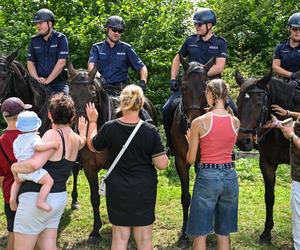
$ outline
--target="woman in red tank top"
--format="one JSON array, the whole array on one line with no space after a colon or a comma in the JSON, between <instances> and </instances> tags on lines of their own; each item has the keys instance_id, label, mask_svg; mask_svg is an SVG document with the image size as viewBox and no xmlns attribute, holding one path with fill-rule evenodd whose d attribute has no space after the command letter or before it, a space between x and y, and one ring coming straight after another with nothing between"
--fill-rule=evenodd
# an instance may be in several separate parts
<instances>
[{"instance_id":1,"label":"woman in red tank top","mask_svg":"<svg viewBox=\"0 0 300 250\"><path fill-rule=\"evenodd\" d=\"M238 183L237 176L231 156L237 136L237 131L239 127L239 121L230 111L226 109L226 100L229 93L227 84L222 79L214 79L209 82L206 89L206 96L209 109L207 113L195 119L192 123L191 128L187 133L186 137L189 144L189 149L187 155L187 160L190 165L195 162L198 149L200 145L200 164L196 165L197 171L191 204L187 228L187 234L194 237L194 250L206 249L206 238L209 233L216 232L218 249L230 249L230 242L229 233L237 231L238 193Z\"/></svg>"}]
</instances>

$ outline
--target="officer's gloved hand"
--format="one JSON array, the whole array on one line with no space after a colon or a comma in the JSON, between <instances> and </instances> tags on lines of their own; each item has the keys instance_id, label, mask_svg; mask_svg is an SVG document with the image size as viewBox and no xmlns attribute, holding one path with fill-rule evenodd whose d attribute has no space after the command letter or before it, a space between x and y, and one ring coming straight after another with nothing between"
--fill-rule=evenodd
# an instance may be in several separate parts
<instances>
[{"instance_id":1,"label":"officer's gloved hand","mask_svg":"<svg viewBox=\"0 0 300 250\"><path fill-rule=\"evenodd\" d=\"M293 72L291 75L291 79L293 80L298 79L300 79L300 71L295 71L297 72Z\"/></svg>"},{"instance_id":2,"label":"officer's gloved hand","mask_svg":"<svg viewBox=\"0 0 300 250\"><path fill-rule=\"evenodd\" d=\"M170 80L170 87L171 91L175 91L173 92L178 91L178 87L176 83L176 81L177 80L174 79Z\"/></svg>"},{"instance_id":3,"label":"officer's gloved hand","mask_svg":"<svg viewBox=\"0 0 300 250\"><path fill-rule=\"evenodd\" d=\"M138 85L141 87L144 93L146 92L146 84L145 80L140 80Z\"/></svg>"}]
</instances>

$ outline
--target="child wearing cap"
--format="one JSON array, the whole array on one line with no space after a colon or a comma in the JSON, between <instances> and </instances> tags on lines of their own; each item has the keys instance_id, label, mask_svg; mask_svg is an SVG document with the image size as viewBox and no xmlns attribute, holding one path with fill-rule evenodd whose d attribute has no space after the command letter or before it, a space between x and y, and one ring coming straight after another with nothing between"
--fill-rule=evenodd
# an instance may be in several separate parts
<instances>
[{"instance_id":1,"label":"child wearing cap","mask_svg":"<svg viewBox=\"0 0 300 250\"><path fill-rule=\"evenodd\" d=\"M13 148L14 154L18 162L29 159L32 157L35 151L45 151L53 149L57 149L60 143L54 142L42 143L41 138L38 133L38 130L41 125L41 121L35 112L31 111L26 111L19 114L17 119L16 126L17 129L22 132L13 143ZM46 201L49 193L53 185L53 179L45 169L41 168L31 173L25 174L20 173L16 176L19 178L15 180L11 188L10 203L11 210L16 211L17 207L17 198L20 187L23 181L32 181L38 183L42 185L36 205L39 208L49 213L52 209L50 205Z\"/></svg>"},{"instance_id":2,"label":"child wearing cap","mask_svg":"<svg viewBox=\"0 0 300 250\"><path fill-rule=\"evenodd\" d=\"M15 212L11 210L9 204L11 187L14 181L14 177L11 171L11 167L12 163L17 162L13 153L13 142L21 132L16 129L16 123L18 114L26 109L31 108L31 105L23 103L19 98L15 97L10 97L4 101L1 105L1 112L7 125L7 127L4 132L0 137L0 186L3 192L4 200L4 209L6 217L7 223L8 237L7 246L7 250L13 250L14 248L13 231Z\"/></svg>"}]
</instances>

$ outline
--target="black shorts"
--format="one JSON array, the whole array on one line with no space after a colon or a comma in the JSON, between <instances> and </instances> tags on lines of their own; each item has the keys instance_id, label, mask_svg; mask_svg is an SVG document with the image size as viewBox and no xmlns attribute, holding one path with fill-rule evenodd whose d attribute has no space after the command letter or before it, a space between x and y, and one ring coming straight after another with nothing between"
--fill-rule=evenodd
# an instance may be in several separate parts
<instances>
[{"instance_id":1,"label":"black shorts","mask_svg":"<svg viewBox=\"0 0 300 250\"><path fill-rule=\"evenodd\" d=\"M7 229L9 232L13 232L14 221L15 215L16 212L11 210L9 204L5 204L4 206L5 216L6 214L7 225Z\"/></svg>"}]
</instances>

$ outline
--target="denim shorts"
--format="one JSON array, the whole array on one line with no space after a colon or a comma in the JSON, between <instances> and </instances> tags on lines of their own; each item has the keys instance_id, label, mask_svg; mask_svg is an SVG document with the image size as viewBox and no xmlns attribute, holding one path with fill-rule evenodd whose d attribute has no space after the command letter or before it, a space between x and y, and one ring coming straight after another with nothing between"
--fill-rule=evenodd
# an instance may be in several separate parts
<instances>
[{"instance_id":1,"label":"denim shorts","mask_svg":"<svg viewBox=\"0 0 300 250\"><path fill-rule=\"evenodd\" d=\"M224 167L224 164L215 164L213 166L220 165L220 169L216 167L212 168L201 168L201 163L198 167L191 203L186 233L191 236L204 236L214 231L216 234L228 236L231 232L237 232L238 204L238 194L239 190L238 183L237 174L234 168Z\"/></svg>"}]
</instances>

